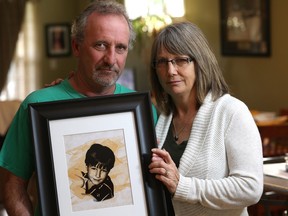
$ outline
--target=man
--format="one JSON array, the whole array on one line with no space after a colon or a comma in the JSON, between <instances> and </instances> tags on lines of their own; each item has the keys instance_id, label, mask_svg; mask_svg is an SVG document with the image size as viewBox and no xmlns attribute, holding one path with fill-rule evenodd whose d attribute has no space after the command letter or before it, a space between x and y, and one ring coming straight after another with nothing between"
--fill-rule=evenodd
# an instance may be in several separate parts
<instances>
[{"instance_id":1,"label":"man","mask_svg":"<svg viewBox=\"0 0 288 216\"><path fill-rule=\"evenodd\" d=\"M0 154L0 166L4 168L6 173L4 189L4 204L7 211L10 216L20 216L33 215L33 208L27 192L27 185L35 169L33 144L31 134L31 125L29 116L28 103L80 98L93 96L114 94L127 93L133 91L115 83L124 69L129 47L131 49L135 36L132 27L123 5L109 0L103 1L95 1L88 6L73 23L72 28L72 48L74 56L78 59L78 65L76 71L73 72L73 76L57 85L39 90L32 93L23 101L11 125Z\"/></svg>"}]
</instances>

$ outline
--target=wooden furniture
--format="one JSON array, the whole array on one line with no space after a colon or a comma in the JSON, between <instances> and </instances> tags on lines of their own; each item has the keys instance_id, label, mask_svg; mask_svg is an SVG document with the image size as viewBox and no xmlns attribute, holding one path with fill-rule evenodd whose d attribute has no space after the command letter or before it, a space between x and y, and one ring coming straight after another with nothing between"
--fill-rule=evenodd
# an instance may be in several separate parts
<instances>
[{"instance_id":1,"label":"wooden furniture","mask_svg":"<svg viewBox=\"0 0 288 216\"><path fill-rule=\"evenodd\" d=\"M282 216L284 212L288 210L288 180L283 179L275 177L268 176L264 176L264 191L262 196L259 202L255 205L251 206L248 208L250 216L258 216L262 215L273 216ZM284 162L284 157L285 153L288 153L288 122L284 122L280 124L272 124L258 125L258 129L262 140L264 163L273 163Z\"/></svg>"},{"instance_id":2,"label":"wooden furniture","mask_svg":"<svg viewBox=\"0 0 288 216\"><path fill-rule=\"evenodd\" d=\"M279 114L280 116L284 116L284 115L288 116L288 108L282 108L281 110L280 108Z\"/></svg>"},{"instance_id":3,"label":"wooden furniture","mask_svg":"<svg viewBox=\"0 0 288 216\"><path fill-rule=\"evenodd\" d=\"M261 136L263 148L264 164L275 163L281 162L285 162L284 157L285 154L288 153L288 122L283 122L285 123L272 125L258 126L259 131ZM276 177L266 176L264 174L264 191L259 204L264 209L263 214L268 216L281 215L288 210L288 180Z\"/></svg>"},{"instance_id":4,"label":"wooden furniture","mask_svg":"<svg viewBox=\"0 0 288 216\"><path fill-rule=\"evenodd\" d=\"M288 180L285 173L285 178L282 177L283 173L277 174L278 172L274 172L274 167L272 174L267 173L267 169L265 169L265 166L273 165L278 163L285 164L282 162L285 162L284 157L276 157L269 160L264 160L264 173L268 175L264 175L264 191L260 200L258 203L252 206L248 207L249 215L252 216L280 216L285 215L284 212L288 210ZM271 166L270 169L271 171Z\"/></svg>"},{"instance_id":5,"label":"wooden furniture","mask_svg":"<svg viewBox=\"0 0 288 216\"><path fill-rule=\"evenodd\" d=\"M284 153L288 153L288 123L283 123L285 124L274 125L258 126L259 131L261 136L263 147L263 156L266 157L281 156L286 154Z\"/></svg>"},{"instance_id":6,"label":"wooden furniture","mask_svg":"<svg viewBox=\"0 0 288 216\"><path fill-rule=\"evenodd\" d=\"M288 173L285 172L285 160L283 156L283 161L279 163L269 163L264 163L264 192L260 202L264 207L265 212L264 210L265 215L284 215L285 210L287 213L288 209Z\"/></svg>"},{"instance_id":7,"label":"wooden furniture","mask_svg":"<svg viewBox=\"0 0 288 216\"><path fill-rule=\"evenodd\" d=\"M274 162L270 163L270 161L268 161L264 162L263 168L264 172L264 190L267 191L273 191L279 193L279 194L288 195L288 172L286 172L286 168L285 157L282 157L282 161L281 162L278 158L278 162Z\"/></svg>"},{"instance_id":8,"label":"wooden furniture","mask_svg":"<svg viewBox=\"0 0 288 216\"><path fill-rule=\"evenodd\" d=\"M264 190L267 191L273 191L280 194L287 195L288 195L288 179L284 179L265 175L264 178ZM288 204L288 199L287 201L287 206Z\"/></svg>"}]
</instances>

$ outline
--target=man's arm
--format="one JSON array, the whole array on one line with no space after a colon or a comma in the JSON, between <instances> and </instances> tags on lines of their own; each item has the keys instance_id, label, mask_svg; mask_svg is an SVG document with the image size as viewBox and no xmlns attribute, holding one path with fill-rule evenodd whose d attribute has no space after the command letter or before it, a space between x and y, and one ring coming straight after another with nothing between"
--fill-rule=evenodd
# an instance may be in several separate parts
<instances>
[{"instance_id":1,"label":"man's arm","mask_svg":"<svg viewBox=\"0 0 288 216\"><path fill-rule=\"evenodd\" d=\"M24 180L19 177L16 176L10 172L6 170L4 170L4 183L3 187L4 197L4 206L9 216L29 216L33 215L33 207L28 194L27 191L28 181Z\"/></svg>"}]
</instances>

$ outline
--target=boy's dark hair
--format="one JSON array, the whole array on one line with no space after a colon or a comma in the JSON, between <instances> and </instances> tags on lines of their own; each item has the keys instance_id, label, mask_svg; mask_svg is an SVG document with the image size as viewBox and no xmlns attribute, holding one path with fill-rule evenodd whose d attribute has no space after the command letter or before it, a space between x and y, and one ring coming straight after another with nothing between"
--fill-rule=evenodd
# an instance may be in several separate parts
<instances>
[{"instance_id":1,"label":"boy's dark hair","mask_svg":"<svg viewBox=\"0 0 288 216\"><path fill-rule=\"evenodd\" d=\"M108 172L113 168L115 161L115 156L113 152L110 148L97 143L91 145L86 154L85 162L86 166L95 166L100 163L102 166L108 170Z\"/></svg>"}]
</instances>

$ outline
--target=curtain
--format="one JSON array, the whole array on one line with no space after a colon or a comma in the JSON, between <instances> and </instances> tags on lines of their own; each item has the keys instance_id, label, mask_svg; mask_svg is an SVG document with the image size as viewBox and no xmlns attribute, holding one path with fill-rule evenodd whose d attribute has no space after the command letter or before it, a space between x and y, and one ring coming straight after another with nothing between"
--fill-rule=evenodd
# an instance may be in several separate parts
<instances>
[{"instance_id":1,"label":"curtain","mask_svg":"<svg viewBox=\"0 0 288 216\"><path fill-rule=\"evenodd\" d=\"M5 84L11 61L13 58L14 53L18 37L19 31L20 31L24 16L25 6L26 0L0 0L0 92Z\"/></svg>"}]
</instances>

